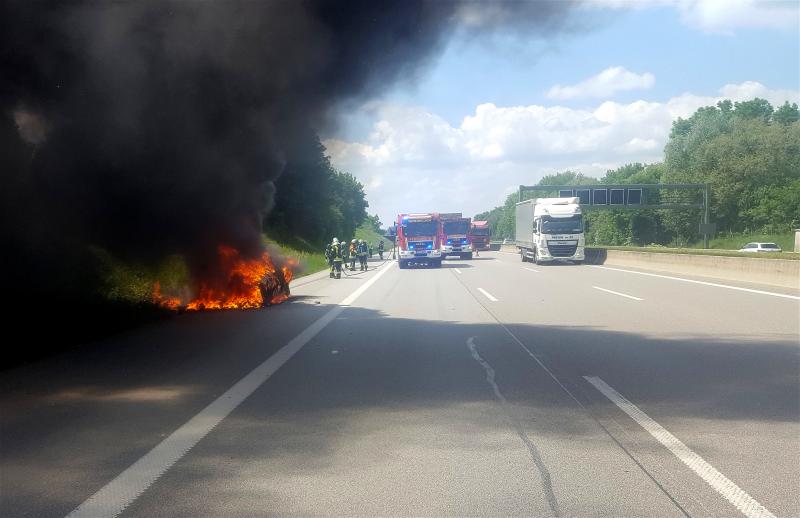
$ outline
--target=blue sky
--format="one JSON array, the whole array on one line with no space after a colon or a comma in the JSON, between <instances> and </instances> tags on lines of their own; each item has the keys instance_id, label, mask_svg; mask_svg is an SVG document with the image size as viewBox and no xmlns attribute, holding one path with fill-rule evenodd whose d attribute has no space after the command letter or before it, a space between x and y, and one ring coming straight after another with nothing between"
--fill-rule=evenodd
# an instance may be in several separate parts
<instances>
[{"instance_id":1,"label":"blue sky","mask_svg":"<svg viewBox=\"0 0 800 518\"><path fill-rule=\"evenodd\" d=\"M365 104L369 109L351 111L343 117L341 126L326 142L335 165L354 172L365 185L371 205L386 221L390 214L405 210L480 211L501 203L505 193L523 180L527 183L563 168L576 168L594 176L629 161L659 161L671 121L723 96L765 96L777 105L784 100L796 101L800 85L800 2L773 2L772 7L746 0L731 9L720 9L720 5L733 6L734 1L692 0L685 9L672 5L623 4L581 13L580 23L591 28L564 32L549 38L502 34L489 40L452 38L442 54L421 71L416 81L397 84ZM647 85L592 96L581 91L568 97L547 96L554 85L580 85L610 67L619 67ZM459 177L458 190L469 198L481 197L467 206L425 207L447 196L438 196L440 189L454 190L450 179ZM386 181L399 175L431 195L413 197L421 206L407 207L408 200ZM581 136L581 149L565 147L557 132L546 134L549 127L568 128ZM513 153L521 128L528 128L538 142L530 153ZM622 119L641 128L638 133L628 127L618 131L613 125ZM488 173L496 185L492 193L481 189ZM478 117L475 110L488 102L491 106ZM532 117L531 126L519 121ZM465 116L474 119L464 127ZM615 106L601 109L607 101ZM615 154L600 148L615 148Z\"/></svg>"},{"instance_id":2,"label":"blue sky","mask_svg":"<svg viewBox=\"0 0 800 518\"><path fill-rule=\"evenodd\" d=\"M800 46L796 32L759 28L739 30L734 34L708 33L686 26L672 7L658 7L653 9L617 12L613 17L605 16L602 25L581 34L563 34L552 40L525 42L523 38L491 42L453 40L431 68L421 74L423 79L415 85L399 84L384 99L391 102L419 105L438 113L451 123L457 123L479 104L489 102L505 106L547 102L544 93L555 84L573 84L612 65L619 65L637 73L650 72L656 76L655 86L644 93L640 91L623 92L613 97L616 101L629 102L639 99L664 99L686 92L712 95L723 83L738 83L755 79L774 88L796 89L800 83ZM585 100L559 103L577 108L589 104Z\"/></svg>"}]
</instances>

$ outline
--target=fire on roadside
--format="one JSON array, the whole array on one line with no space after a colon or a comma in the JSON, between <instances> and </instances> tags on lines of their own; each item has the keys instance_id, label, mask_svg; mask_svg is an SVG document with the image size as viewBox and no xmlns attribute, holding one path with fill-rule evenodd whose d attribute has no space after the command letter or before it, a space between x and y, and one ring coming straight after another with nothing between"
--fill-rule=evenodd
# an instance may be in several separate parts
<instances>
[{"instance_id":1,"label":"fire on roadside","mask_svg":"<svg viewBox=\"0 0 800 518\"><path fill-rule=\"evenodd\" d=\"M237 249L222 244L218 248L219 271L223 273L217 280L199 280L196 297L190 300L183 300L179 297L163 294L160 283L156 282L153 287L153 302L165 308L176 310L184 309L191 311L203 310L244 309L257 308L281 303L289 298L289 287L296 261L288 260L284 266L276 267L269 253L265 250L260 258L254 259L243 258Z\"/></svg>"}]
</instances>

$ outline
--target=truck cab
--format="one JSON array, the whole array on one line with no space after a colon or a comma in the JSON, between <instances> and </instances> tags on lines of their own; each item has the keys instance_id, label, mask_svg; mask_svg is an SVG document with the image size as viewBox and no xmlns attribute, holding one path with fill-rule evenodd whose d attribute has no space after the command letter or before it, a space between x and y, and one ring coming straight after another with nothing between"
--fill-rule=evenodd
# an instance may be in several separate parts
<instances>
[{"instance_id":1,"label":"truck cab","mask_svg":"<svg viewBox=\"0 0 800 518\"><path fill-rule=\"evenodd\" d=\"M483 251L490 249L491 229L488 221L479 220L481 221L473 221L471 225L470 237L472 244L474 250Z\"/></svg>"},{"instance_id":2,"label":"truck cab","mask_svg":"<svg viewBox=\"0 0 800 518\"><path fill-rule=\"evenodd\" d=\"M397 233L396 244L399 256L398 261L399 267L403 269L413 264L426 264L433 267L441 267L442 255L441 245L440 220L438 214L430 213L402 214L398 216L396 225Z\"/></svg>"},{"instance_id":3,"label":"truck cab","mask_svg":"<svg viewBox=\"0 0 800 518\"><path fill-rule=\"evenodd\" d=\"M440 213L442 241L441 249L443 258L449 255L457 255L462 259L472 259L473 250L470 233L471 219L463 217L461 213Z\"/></svg>"},{"instance_id":4,"label":"truck cab","mask_svg":"<svg viewBox=\"0 0 800 518\"><path fill-rule=\"evenodd\" d=\"M560 260L569 260L575 263L581 263L584 259L585 242L582 213L578 198L541 198L518 203L516 207L516 241L523 261L529 260L536 263L550 262Z\"/></svg>"}]
</instances>

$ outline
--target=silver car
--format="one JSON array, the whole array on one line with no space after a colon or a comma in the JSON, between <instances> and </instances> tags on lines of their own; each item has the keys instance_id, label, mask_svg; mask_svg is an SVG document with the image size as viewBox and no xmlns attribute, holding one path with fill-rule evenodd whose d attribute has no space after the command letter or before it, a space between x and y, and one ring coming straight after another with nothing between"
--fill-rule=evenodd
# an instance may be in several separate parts
<instances>
[{"instance_id":1,"label":"silver car","mask_svg":"<svg viewBox=\"0 0 800 518\"><path fill-rule=\"evenodd\" d=\"M765 242L753 242L745 244L738 252L751 252L755 253L760 252L782 252L781 248L775 243Z\"/></svg>"}]
</instances>

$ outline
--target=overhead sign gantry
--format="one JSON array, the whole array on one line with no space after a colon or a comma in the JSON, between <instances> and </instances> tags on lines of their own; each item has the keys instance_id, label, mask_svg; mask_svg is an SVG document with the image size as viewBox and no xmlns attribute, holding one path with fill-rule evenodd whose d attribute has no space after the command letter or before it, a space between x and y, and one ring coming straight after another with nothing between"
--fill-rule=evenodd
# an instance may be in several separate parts
<instances>
[{"instance_id":1,"label":"overhead sign gantry","mask_svg":"<svg viewBox=\"0 0 800 518\"><path fill-rule=\"evenodd\" d=\"M715 225L709 222L709 189L708 184L596 184L592 185L553 185L519 186L519 202L525 199L525 192L541 192L543 197L555 196L562 197L578 197L582 208L589 209L702 209L703 213L699 229L704 239L704 248L708 248L708 236L715 234Z\"/></svg>"}]
</instances>

